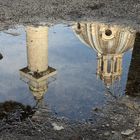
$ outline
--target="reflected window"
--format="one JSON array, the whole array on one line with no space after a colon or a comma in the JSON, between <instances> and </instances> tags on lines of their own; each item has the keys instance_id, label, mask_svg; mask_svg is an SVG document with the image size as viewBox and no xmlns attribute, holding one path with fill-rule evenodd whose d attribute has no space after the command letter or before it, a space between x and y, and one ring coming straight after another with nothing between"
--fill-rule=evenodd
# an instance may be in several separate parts
<instances>
[{"instance_id":1,"label":"reflected window","mask_svg":"<svg viewBox=\"0 0 140 140\"><path fill-rule=\"evenodd\" d=\"M107 36L111 36L112 35L112 31L110 29L106 29L108 30L105 30L105 35Z\"/></svg>"},{"instance_id":2,"label":"reflected window","mask_svg":"<svg viewBox=\"0 0 140 140\"><path fill-rule=\"evenodd\" d=\"M108 60L107 65L107 72L110 73L111 71L111 60Z\"/></svg>"},{"instance_id":3,"label":"reflected window","mask_svg":"<svg viewBox=\"0 0 140 140\"><path fill-rule=\"evenodd\" d=\"M114 68L114 72L117 72L117 60L115 60L115 62L114 66L115 64Z\"/></svg>"}]
</instances>

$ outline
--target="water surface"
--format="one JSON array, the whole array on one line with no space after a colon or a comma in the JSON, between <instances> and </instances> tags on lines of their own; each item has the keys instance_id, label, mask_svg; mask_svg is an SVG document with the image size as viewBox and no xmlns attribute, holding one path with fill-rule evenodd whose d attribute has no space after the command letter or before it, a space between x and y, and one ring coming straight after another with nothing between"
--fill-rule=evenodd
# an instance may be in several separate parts
<instances>
[{"instance_id":1,"label":"water surface","mask_svg":"<svg viewBox=\"0 0 140 140\"><path fill-rule=\"evenodd\" d=\"M49 65L57 70L57 75L54 77L49 79L48 86L48 90L44 97L44 103L54 112L59 116L67 117L74 120L80 119L86 119L90 117L94 108L103 106L111 96L120 96L124 95L126 86L128 72L131 59L132 49L126 52L123 57L123 62L122 66L123 72L120 81L116 81L116 83L109 87L111 92L109 92L104 83L96 74L97 68L97 53L92 49L88 47L79 40L75 34L71 26L70 27L60 24L50 27L48 32L49 36L48 43L49 48L48 52L49 56ZM29 89L28 84L22 81L20 77L19 70L27 66L26 40L26 34L24 26L17 26L16 29L9 29L8 31L4 31L0 32L0 51L4 57L0 62L0 79L1 77L0 86L0 102L3 102L11 100L19 102L26 105L34 106L36 105L36 101L33 96Z\"/></svg>"}]
</instances>

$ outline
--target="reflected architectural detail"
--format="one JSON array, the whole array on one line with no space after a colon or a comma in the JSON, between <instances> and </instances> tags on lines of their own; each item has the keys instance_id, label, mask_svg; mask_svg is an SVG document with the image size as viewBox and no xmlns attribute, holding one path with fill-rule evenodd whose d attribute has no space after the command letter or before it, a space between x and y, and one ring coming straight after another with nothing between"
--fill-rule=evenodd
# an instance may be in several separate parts
<instances>
[{"instance_id":1,"label":"reflected architectural detail","mask_svg":"<svg viewBox=\"0 0 140 140\"><path fill-rule=\"evenodd\" d=\"M36 100L38 101L42 99L44 94L47 92L48 88L47 82L48 78L56 74L56 70L53 68L48 66L48 27L46 26L42 26L36 27L32 26L28 26L26 29L26 33L27 49L27 62L28 66L20 70L20 75L23 80L28 82L29 88Z\"/></svg>"},{"instance_id":2,"label":"reflected architectural detail","mask_svg":"<svg viewBox=\"0 0 140 140\"><path fill-rule=\"evenodd\" d=\"M116 80L120 79L122 72L122 61L123 55L126 51L130 50L133 46L135 37L135 31L132 29L128 27L123 27L115 25L107 25L107 24L92 22L94 23L78 23L73 26L74 31L79 39L85 44L89 47L94 49L97 53L97 74L100 78L100 79L104 81L105 85L108 87L113 84Z\"/></svg>"},{"instance_id":3,"label":"reflected architectural detail","mask_svg":"<svg viewBox=\"0 0 140 140\"><path fill-rule=\"evenodd\" d=\"M97 76L100 76L100 79L104 81L105 85L108 86L112 85L114 81L119 80L120 80L120 79L122 72L122 54L118 54L114 55L116 54L112 55L114 54L110 55L104 55L98 54L97 63L98 67L97 65Z\"/></svg>"}]
</instances>

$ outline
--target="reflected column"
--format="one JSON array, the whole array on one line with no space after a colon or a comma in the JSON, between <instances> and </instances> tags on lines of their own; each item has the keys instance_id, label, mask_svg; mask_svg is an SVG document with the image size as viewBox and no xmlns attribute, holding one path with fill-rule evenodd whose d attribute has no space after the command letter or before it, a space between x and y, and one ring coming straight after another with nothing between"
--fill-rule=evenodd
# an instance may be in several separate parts
<instances>
[{"instance_id":1,"label":"reflected column","mask_svg":"<svg viewBox=\"0 0 140 140\"><path fill-rule=\"evenodd\" d=\"M42 100L44 94L47 92L48 88L47 82L48 78L55 75L56 74L56 70L53 68L48 66L48 27L46 26L37 26L39 27L32 26L28 26L27 28L26 26L26 31L27 55L27 67L20 69L20 75L21 79L28 83L29 87L29 89L32 93L36 100L38 101Z\"/></svg>"},{"instance_id":2,"label":"reflected column","mask_svg":"<svg viewBox=\"0 0 140 140\"><path fill-rule=\"evenodd\" d=\"M26 36L27 46L27 58L28 68L31 69L29 70L33 72L37 72L39 73L47 70L48 68L48 27L46 26L32 27L34 26L28 26L26 29L26 34L27 32Z\"/></svg>"}]
</instances>

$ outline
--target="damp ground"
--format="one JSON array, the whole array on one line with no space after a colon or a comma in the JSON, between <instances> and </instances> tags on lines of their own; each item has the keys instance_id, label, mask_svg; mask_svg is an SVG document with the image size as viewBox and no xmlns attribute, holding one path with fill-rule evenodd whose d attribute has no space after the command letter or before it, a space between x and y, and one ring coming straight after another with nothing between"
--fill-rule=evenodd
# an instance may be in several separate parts
<instances>
[{"instance_id":1,"label":"damp ground","mask_svg":"<svg viewBox=\"0 0 140 140\"><path fill-rule=\"evenodd\" d=\"M81 21L85 20L90 21L97 21L109 22L119 24L123 24L127 25L132 26L138 29L139 27L140 20L139 11L140 6L138 0L133 1L129 0L125 1L117 0L101 0L103 1L97 0L92 1L90 0L68 0L70 1L62 0L51 0L53 1L45 0L19 0L7 0L3 1L1 0L0 3L0 20L1 28L5 26L6 27L10 26L14 24L31 24L38 23L43 22L41 23L46 23L46 22L55 24L58 23L76 21Z\"/></svg>"}]
</instances>

